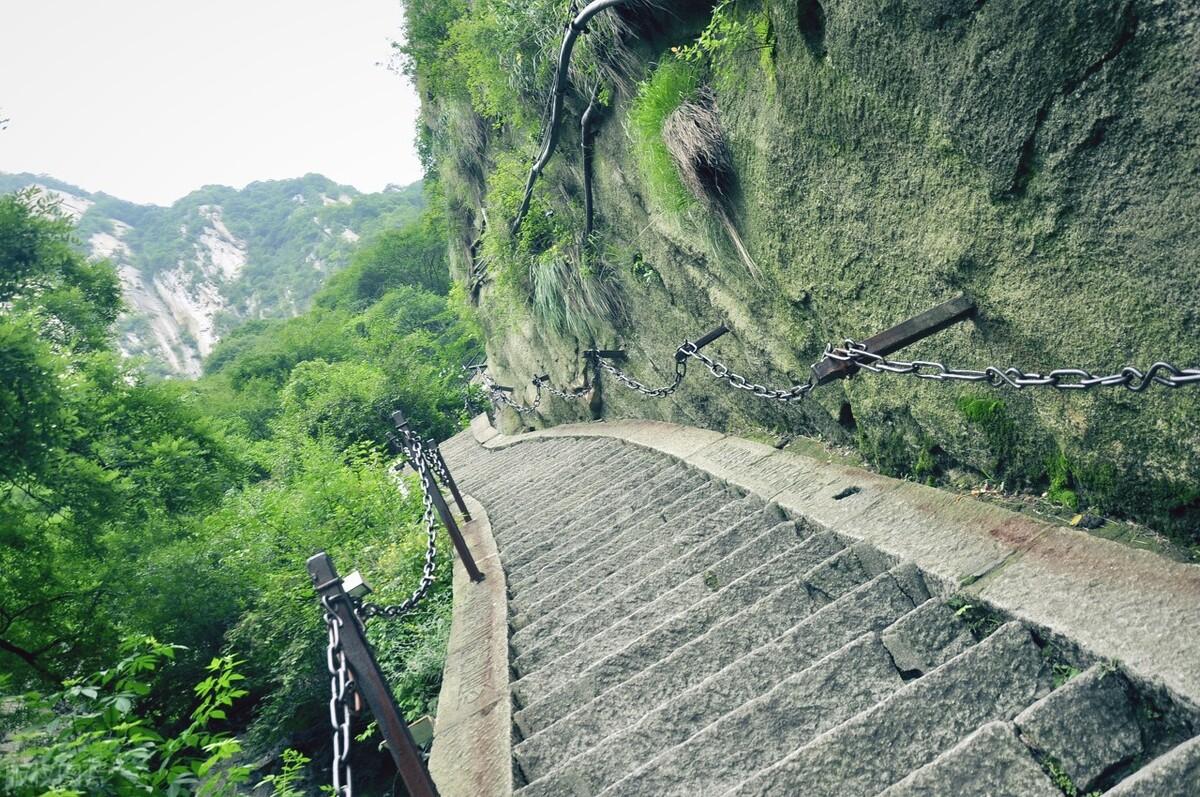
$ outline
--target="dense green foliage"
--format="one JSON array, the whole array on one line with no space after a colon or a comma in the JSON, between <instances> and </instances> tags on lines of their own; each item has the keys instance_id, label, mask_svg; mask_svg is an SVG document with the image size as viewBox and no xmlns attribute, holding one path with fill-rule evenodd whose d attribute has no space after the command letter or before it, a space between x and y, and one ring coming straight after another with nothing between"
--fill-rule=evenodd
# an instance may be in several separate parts
<instances>
[{"instance_id":1,"label":"dense green foliage","mask_svg":"<svg viewBox=\"0 0 1200 797\"><path fill-rule=\"evenodd\" d=\"M198 382L153 382L120 360L113 347L113 325L120 308L119 286L111 265L86 261L78 252L70 224L30 195L7 195L0 198L0 437L5 454L0 471L0 670L12 673L9 688L35 688L37 716L23 720L29 734L4 771L35 756L42 767L19 782L18 794L62 787L88 793L128 793L113 780L99 780L101 754L137 763L130 778L157 791L205 764L196 749L217 744L198 723L197 710L224 729L247 729L256 745L291 740L311 754L327 739L318 730L326 715L322 625L303 566L308 555L326 549L345 572L360 566L382 602L402 600L419 580L424 548L416 483L392 475L385 447L389 412L402 407L422 434L444 439L462 426L467 395L460 365L477 347L457 303L450 299L436 215L365 241L348 268L316 298L314 310L293 319L250 323L221 343ZM413 715L424 713L436 694L448 630L449 564L441 557L435 589L419 610L392 624L377 623L370 632L402 706ZM124 685L101 691L109 702L97 717L93 681L76 674L100 671L105 688L120 670L110 655L125 639L151 636L182 646L154 660L164 666L127 698ZM238 660L246 694L227 715L191 686L208 683L210 662ZM95 742L82 747L62 734L68 725Z\"/></svg>"},{"instance_id":2,"label":"dense green foliage","mask_svg":"<svg viewBox=\"0 0 1200 797\"><path fill-rule=\"evenodd\" d=\"M131 637L120 645L121 659L113 666L84 678L68 680L62 690L44 697L34 693L23 696L16 702L22 728L14 737L21 750L20 756L0 759L0 781L5 793L18 797L52 794L58 797L83 797L89 795L224 793L247 778L248 768L241 764L214 769L235 757L242 747L229 733L209 731L209 725L227 719L227 709L247 693L239 684L246 679L236 671L238 662L231 657L214 658L207 667L208 676L194 687L199 702L186 726L168 739L156 730L150 718L137 710L152 690L154 672L174 658L179 646L163 644L150 637Z\"/></svg>"}]
</instances>

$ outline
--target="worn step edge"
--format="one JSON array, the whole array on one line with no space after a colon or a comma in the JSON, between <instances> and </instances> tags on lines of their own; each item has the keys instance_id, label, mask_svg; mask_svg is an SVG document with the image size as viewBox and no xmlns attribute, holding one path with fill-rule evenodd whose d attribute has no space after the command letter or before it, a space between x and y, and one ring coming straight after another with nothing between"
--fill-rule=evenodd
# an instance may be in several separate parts
<instances>
[{"instance_id":1,"label":"worn step edge","mask_svg":"<svg viewBox=\"0 0 1200 797\"><path fill-rule=\"evenodd\" d=\"M485 580L472 583L458 556L454 558L452 620L429 764L429 771L442 797L511 797L513 790L512 720L508 684L509 675L506 585L505 576L485 508L470 496L463 497L473 520L462 524L462 533Z\"/></svg>"},{"instance_id":2,"label":"worn step edge","mask_svg":"<svg viewBox=\"0 0 1200 797\"><path fill-rule=\"evenodd\" d=\"M1105 796L1118 797L1193 797L1200 792L1200 735L1184 742L1150 762L1108 791Z\"/></svg>"},{"instance_id":3,"label":"worn step edge","mask_svg":"<svg viewBox=\"0 0 1200 797\"><path fill-rule=\"evenodd\" d=\"M670 618L726 586L765 561L770 550L793 551L816 535L800 536L800 527L790 521L780 522L747 540L737 535L738 530L756 519L750 518L726 531L702 551L678 564L669 563L634 584L588 614L555 630L553 634L520 654L514 661L522 680L534 676L552 661L554 669L572 677L603 655L598 646L608 647L637 638L643 622ZM834 536L822 531L823 537L808 546L814 546Z\"/></svg>"},{"instance_id":4,"label":"worn step edge","mask_svg":"<svg viewBox=\"0 0 1200 797\"><path fill-rule=\"evenodd\" d=\"M814 738L772 766L747 776L746 780L723 794L748 796L784 793L803 778L809 795L875 792L886 788L932 760L989 721L1009 719L1050 691L1049 667L1029 630L1019 623L1010 621L976 644L923 677L916 680L873 707ZM879 754L868 762L859 758L866 746L872 746ZM977 699L974 705L961 700L969 689ZM908 748L901 750L896 744L903 736ZM818 780L822 774L834 777L834 781ZM917 743L928 746L918 756ZM995 677L990 681L979 678L986 673ZM812 768L824 764L824 773Z\"/></svg>"},{"instance_id":5,"label":"worn step edge","mask_svg":"<svg viewBox=\"0 0 1200 797\"><path fill-rule=\"evenodd\" d=\"M620 708L636 703L638 695L653 693L654 706L664 704L725 667L786 634L805 618L837 598L825 593L826 604L816 603L812 596L817 577L834 577L847 561L863 575L857 586L844 588L839 594L851 592L886 569L871 567L861 555L864 543L854 547L840 550L796 578L796 586L783 584L726 617L665 656L631 672L623 673L620 680L609 683L598 693L527 737L513 749L521 766L533 776L551 749L568 749L571 756L593 746L597 741L637 722L637 718L615 719ZM775 615L762 611L786 597L788 593L809 595L813 601L804 617L795 617L789 625L756 639L738 637L747 633L747 621L775 622ZM737 654L725 657L709 656L705 649L723 643L732 634ZM662 685L657 693L649 687L657 679ZM829 580L823 580L824 587L830 587Z\"/></svg>"},{"instance_id":6,"label":"worn step edge","mask_svg":"<svg viewBox=\"0 0 1200 797\"><path fill-rule=\"evenodd\" d=\"M550 797L564 792L554 790L564 783L582 783L596 791L608 783L611 775L607 745L621 746L630 735L648 734L662 738L665 732L680 726L680 717L693 716L698 702L706 712L715 708L707 697L714 692L727 697L729 706L717 706L714 721L737 709L735 695L740 686L750 684L754 695L770 690L777 681L777 672L800 672L866 633L885 631L917 609L927 594L921 577L910 562L895 567L822 607L775 640L732 662L689 689L653 709L631 726L567 760L560 762L544 776L531 784L543 784L530 791L540 797ZM595 762L601 746L606 750L599 765Z\"/></svg>"}]
</instances>

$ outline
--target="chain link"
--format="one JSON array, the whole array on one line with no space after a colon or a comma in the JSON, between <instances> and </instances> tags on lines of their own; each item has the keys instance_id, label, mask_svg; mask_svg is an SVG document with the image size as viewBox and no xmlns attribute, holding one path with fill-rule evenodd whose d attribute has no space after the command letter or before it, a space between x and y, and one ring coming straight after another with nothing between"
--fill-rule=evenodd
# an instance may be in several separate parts
<instances>
[{"instance_id":1,"label":"chain link","mask_svg":"<svg viewBox=\"0 0 1200 797\"><path fill-rule=\"evenodd\" d=\"M494 406L499 405L507 406L522 414L534 413L540 406L543 398L543 390L561 399L569 401L579 400L591 394L593 386L585 383L582 387L568 390L563 390L555 387L547 380L540 377L533 378L532 383L536 390L536 396L534 402L530 405L525 405L514 401L508 396L507 391L501 389L490 375L485 371L480 371L480 377L486 391Z\"/></svg>"},{"instance_id":2,"label":"chain link","mask_svg":"<svg viewBox=\"0 0 1200 797\"><path fill-rule=\"evenodd\" d=\"M724 380L733 388L746 391L757 397L787 403L805 398L816 386L810 375L809 381L786 388L770 388L760 384L751 382L741 375L733 371L726 365L709 357L698 350L694 343L688 341L677 350L679 354L695 359L704 364L714 377Z\"/></svg>"},{"instance_id":3,"label":"chain link","mask_svg":"<svg viewBox=\"0 0 1200 797\"><path fill-rule=\"evenodd\" d=\"M493 404L508 406L520 414L526 414L534 412L539 408L542 398L541 384L534 383L537 388L535 401L530 405L524 405L514 401L507 395L506 391L500 389L494 379L485 371L480 371L480 377L484 388Z\"/></svg>"},{"instance_id":4,"label":"chain link","mask_svg":"<svg viewBox=\"0 0 1200 797\"><path fill-rule=\"evenodd\" d=\"M419 604L434 583L436 562L436 540L437 526L435 509L429 485L433 481L429 474L430 461L437 459L426 451L419 436L405 429L402 433L404 450L420 479L423 502L423 523L427 537L427 543L421 581L410 597L400 604L382 605L363 603L356 605L356 612L364 621L378 616L393 619L409 612Z\"/></svg>"},{"instance_id":5,"label":"chain link","mask_svg":"<svg viewBox=\"0 0 1200 797\"><path fill-rule=\"evenodd\" d=\"M586 383L581 387L564 391L554 386L547 380L538 377L533 380L533 383L539 390L543 388L552 395L567 401L578 400L590 395L593 389L591 385Z\"/></svg>"},{"instance_id":6,"label":"chain link","mask_svg":"<svg viewBox=\"0 0 1200 797\"><path fill-rule=\"evenodd\" d=\"M353 797L352 772L349 758L351 746L352 697L355 693L354 686L341 642L340 629L343 621L330 605L328 597L323 597L322 602L328 635L326 662L330 678L330 691L329 710L332 733L332 783L334 797Z\"/></svg>"},{"instance_id":7,"label":"chain link","mask_svg":"<svg viewBox=\"0 0 1200 797\"><path fill-rule=\"evenodd\" d=\"M936 361L914 361L892 360L870 352L853 340L846 340L841 347L828 346L823 358L849 362L871 372L896 374L937 381L955 381L984 382L995 387L1005 386L1020 389L1027 387L1049 387L1059 390L1085 390L1100 387L1122 386L1133 392L1141 392L1155 384L1171 388L1200 383L1200 368L1180 368L1168 362L1155 362L1146 373L1133 366L1126 366L1117 373L1099 376L1080 368L1059 368L1044 375L1011 367L1002 370L990 365L983 370L957 369Z\"/></svg>"},{"instance_id":8,"label":"chain link","mask_svg":"<svg viewBox=\"0 0 1200 797\"><path fill-rule=\"evenodd\" d=\"M625 373L606 360L598 356L594 358L599 368L610 374L622 384L631 389L647 397L657 398L669 396L677 391L686 373L686 360L676 360L674 379L672 383L666 386L658 388L651 388Z\"/></svg>"}]
</instances>

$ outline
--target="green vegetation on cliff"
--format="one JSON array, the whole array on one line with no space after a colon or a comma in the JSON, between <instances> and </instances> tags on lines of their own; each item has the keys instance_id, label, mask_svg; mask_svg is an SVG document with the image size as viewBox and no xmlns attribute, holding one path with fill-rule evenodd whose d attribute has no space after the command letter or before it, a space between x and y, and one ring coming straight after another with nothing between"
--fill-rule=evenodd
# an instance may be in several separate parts
<instances>
[{"instance_id":1,"label":"green vegetation on cliff","mask_svg":"<svg viewBox=\"0 0 1200 797\"><path fill-rule=\"evenodd\" d=\"M978 317L910 348L903 356L970 368L1015 366L1032 373L1073 366L1104 374L1165 359L1186 367L1199 363L1195 150L1200 101L1177 78L1197 73L1192 53L1200 35L1184 3L1032 4L1020 12L997 4L954 4L739 0L671 4L627 3L603 13L605 45L577 55L560 148L535 189L534 246L506 238L515 183L537 154L541 114L568 4L536 4L554 35L530 24L523 9L496 1L460 7L409 2L408 68L421 86L428 155L446 190L454 276L474 285L492 372L502 382L519 383L547 371L558 384L579 384L579 350L591 337L630 348L632 373L648 382L662 382L675 346L723 320L733 329L712 351L755 381L786 386L802 380L827 343L866 336L964 291L977 300ZM811 399L787 409L692 377L670 401L648 402L611 385L591 407L548 401L537 416L500 417L509 428L605 415L656 417L709 427L806 435L849 446L887 473L958 488L1021 493L1048 512L1056 506L1141 521L1200 551L1200 400L1194 390L1019 391L864 374L814 391ZM582 195L577 124L598 80L609 101L597 129L595 164L596 236L612 313L585 327L586 335L546 320L555 296L538 295L531 279L542 256L572 243ZM677 107L700 90L710 92L737 181L720 200L729 225L713 225L712 203L693 202L662 129ZM742 269L736 239L763 272L757 279ZM524 41L510 37L523 24L532 32ZM584 258L566 259L585 277Z\"/></svg>"}]
</instances>

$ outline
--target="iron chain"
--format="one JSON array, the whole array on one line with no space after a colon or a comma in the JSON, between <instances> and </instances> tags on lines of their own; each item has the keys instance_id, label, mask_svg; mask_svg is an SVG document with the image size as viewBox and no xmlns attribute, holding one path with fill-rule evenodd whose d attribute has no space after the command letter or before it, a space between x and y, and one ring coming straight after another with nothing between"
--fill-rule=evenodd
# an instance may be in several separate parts
<instances>
[{"instance_id":1,"label":"iron chain","mask_svg":"<svg viewBox=\"0 0 1200 797\"><path fill-rule=\"evenodd\" d=\"M802 399L815 388L815 383L811 378L806 382L787 388L769 388L763 385L751 382L741 375L733 371L725 364L715 360L700 352L694 343L686 342L677 350L678 354L695 359L704 364L714 377L724 380L733 388L746 391L757 397L786 403Z\"/></svg>"},{"instance_id":2,"label":"iron chain","mask_svg":"<svg viewBox=\"0 0 1200 797\"><path fill-rule=\"evenodd\" d=\"M564 391L554 386L547 380L538 377L533 380L533 384L537 387L539 391L543 388L552 395L567 401L578 400L583 398L592 392L592 386L586 383L581 387Z\"/></svg>"},{"instance_id":3,"label":"iron chain","mask_svg":"<svg viewBox=\"0 0 1200 797\"><path fill-rule=\"evenodd\" d=\"M527 414L536 411L540 405L542 398L541 386L537 385L537 392L536 397L532 405L524 405L509 398L505 391L500 389L494 379L485 371L480 371L480 377L486 391L494 406L499 404L507 406L521 414Z\"/></svg>"},{"instance_id":4,"label":"iron chain","mask_svg":"<svg viewBox=\"0 0 1200 797\"><path fill-rule=\"evenodd\" d=\"M1180 368L1168 362L1156 362L1146 372L1129 365L1111 375L1097 375L1080 368L1059 368L1044 375L1011 367L1003 369L992 366L979 370L951 368L940 362L891 360L874 353L852 340L846 340L842 346L827 345L821 359L814 363L812 368L827 360L847 362L871 372L907 375L926 380L982 382L995 387L1051 387L1058 390L1084 390L1099 387L1121 386L1139 393L1156 384L1171 388L1200 383L1200 368ZM689 341L677 348L674 380L664 387L649 387L602 357L593 356L596 366L611 375L624 386L648 398L665 398L678 390L686 373L687 359L695 359L705 366L713 376L725 382L732 388L745 391L756 397L786 403L805 399L818 385L811 375L807 381L785 388L773 388L751 381L722 363L701 352L696 344ZM485 372L482 377L494 403L502 403L522 413L533 412L540 405L543 387L552 394L567 400L578 399L592 391L589 385L570 391L559 390L540 378L532 380L537 389L537 398L531 406L517 404L496 387L494 382Z\"/></svg>"},{"instance_id":5,"label":"iron chain","mask_svg":"<svg viewBox=\"0 0 1200 797\"><path fill-rule=\"evenodd\" d=\"M403 432L403 448L420 478L423 502L423 525L426 531L427 543L421 581L410 597L400 604L382 605L362 603L355 606L356 612L364 621L378 616L393 619L407 613L417 606L428 592L434 582L436 562L436 540L437 526L435 509L429 485L433 481L429 474L429 462L437 459L426 451L419 436L407 430Z\"/></svg>"},{"instance_id":6,"label":"iron chain","mask_svg":"<svg viewBox=\"0 0 1200 797\"><path fill-rule=\"evenodd\" d=\"M1084 390L1100 387L1122 386L1134 392L1142 392L1154 384L1171 388L1200 383L1200 368L1180 368L1168 362L1155 362L1146 373L1133 366L1126 366L1116 373L1098 376L1086 370L1077 368L1059 368L1044 375L1011 367L1002 370L993 366L978 370L951 368L938 361L913 361L891 360L868 351L862 345L847 339L841 347L828 346L823 357L853 364L872 372L897 374L938 381L956 381L983 382L995 387L1007 386L1017 389L1028 387L1049 387L1059 390Z\"/></svg>"},{"instance_id":7,"label":"iron chain","mask_svg":"<svg viewBox=\"0 0 1200 797\"><path fill-rule=\"evenodd\" d=\"M340 629L343 621L331 607L328 598L324 597L322 602L328 635L326 662L330 678L330 690L329 711L332 734L332 784L334 797L353 797L351 765L349 759L351 744L351 724L353 709L354 686L341 642Z\"/></svg>"},{"instance_id":8,"label":"iron chain","mask_svg":"<svg viewBox=\"0 0 1200 797\"><path fill-rule=\"evenodd\" d=\"M555 387L547 380L540 377L535 378L531 381L536 390L536 396L534 402L530 405L525 405L514 401L508 396L506 391L501 389L486 371L480 371L480 377L486 391L494 406L499 405L507 406L522 414L527 414L535 411L540 407L543 396L543 389L552 395L567 401L579 400L589 395L592 391L592 386L585 383L582 387L568 390L563 390Z\"/></svg>"},{"instance_id":9,"label":"iron chain","mask_svg":"<svg viewBox=\"0 0 1200 797\"><path fill-rule=\"evenodd\" d=\"M621 383L627 387L647 397L658 398L669 396L678 389L686 373L686 360L677 360L673 382L666 386L658 388L650 388L622 371L603 358L595 357L595 361L600 368L610 374Z\"/></svg>"}]
</instances>

